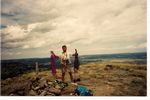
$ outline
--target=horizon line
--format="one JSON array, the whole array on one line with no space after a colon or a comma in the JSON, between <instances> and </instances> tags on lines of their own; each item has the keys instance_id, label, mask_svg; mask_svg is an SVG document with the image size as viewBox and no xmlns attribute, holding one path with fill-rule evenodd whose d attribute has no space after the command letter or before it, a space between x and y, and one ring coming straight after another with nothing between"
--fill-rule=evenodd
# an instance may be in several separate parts
<instances>
[{"instance_id":1,"label":"horizon line","mask_svg":"<svg viewBox=\"0 0 150 100\"><path fill-rule=\"evenodd\" d=\"M84 54L82 55L82 54L79 56L84 56L93 55L103 55L116 54L126 54L130 53L128 54L133 53L147 53L147 51L142 51L144 52L129 52L115 53L105 53L101 54L103 53L91 54ZM31 57L28 58L24 57L26 58L21 58L7 59L1 59L1 61L4 60L15 60L28 59L36 59L49 58L47 57L35 57L31 58ZM2 57L1 56L1 58L2 58Z\"/></svg>"}]
</instances>

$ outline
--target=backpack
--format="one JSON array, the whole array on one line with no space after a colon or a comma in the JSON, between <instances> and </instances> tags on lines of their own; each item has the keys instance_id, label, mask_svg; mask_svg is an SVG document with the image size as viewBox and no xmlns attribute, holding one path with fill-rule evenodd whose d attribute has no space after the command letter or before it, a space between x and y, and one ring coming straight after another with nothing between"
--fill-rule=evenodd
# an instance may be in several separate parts
<instances>
[{"instance_id":1,"label":"backpack","mask_svg":"<svg viewBox=\"0 0 150 100\"><path fill-rule=\"evenodd\" d=\"M93 94L91 90L83 86L77 86L77 88L75 90L75 94L77 94L79 96L93 96Z\"/></svg>"}]
</instances>

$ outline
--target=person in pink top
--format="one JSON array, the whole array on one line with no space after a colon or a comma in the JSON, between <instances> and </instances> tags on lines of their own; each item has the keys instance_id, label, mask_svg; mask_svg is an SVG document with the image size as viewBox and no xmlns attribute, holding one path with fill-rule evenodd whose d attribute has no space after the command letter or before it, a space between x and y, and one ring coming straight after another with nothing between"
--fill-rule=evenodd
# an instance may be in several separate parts
<instances>
[{"instance_id":1,"label":"person in pink top","mask_svg":"<svg viewBox=\"0 0 150 100\"><path fill-rule=\"evenodd\" d=\"M55 55L56 54L52 51L51 50L50 60L51 58L50 63L52 74L54 77L55 78L57 78L56 71L56 61L59 57Z\"/></svg>"}]
</instances>

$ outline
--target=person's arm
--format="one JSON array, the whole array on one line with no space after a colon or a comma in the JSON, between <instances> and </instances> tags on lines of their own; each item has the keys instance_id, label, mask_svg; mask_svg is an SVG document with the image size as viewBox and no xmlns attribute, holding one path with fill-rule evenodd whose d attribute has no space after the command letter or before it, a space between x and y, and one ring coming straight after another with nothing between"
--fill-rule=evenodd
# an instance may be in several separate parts
<instances>
[{"instance_id":1,"label":"person's arm","mask_svg":"<svg viewBox=\"0 0 150 100\"><path fill-rule=\"evenodd\" d=\"M67 59L69 62L70 64L71 62L71 54L68 53L67 55Z\"/></svg>"},{"instance_id":2,"label":"person's arm","mask_svg":"<svg viewBox=\"0 0 150 100\"><path fill-rule=\"evenodd\" d=\"M55 58L59 59L57 58L61 58L59 56L55 55L54 54Z\"/></svg>"},{"instance_id":3,"label":"person's arm","mask_svg":"<svg viewBox=\"0 0 150 100\"><path fill-rule=\"evenodd\" d=\"M67 53L66 58L68 61L70 59L70 55L71 54Z\"/></svg>"}]
</instances>

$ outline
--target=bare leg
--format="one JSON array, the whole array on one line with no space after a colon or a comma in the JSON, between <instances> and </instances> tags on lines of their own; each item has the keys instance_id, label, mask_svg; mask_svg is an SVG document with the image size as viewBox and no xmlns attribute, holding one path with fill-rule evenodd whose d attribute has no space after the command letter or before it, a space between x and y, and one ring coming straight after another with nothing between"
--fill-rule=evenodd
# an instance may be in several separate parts
<instances>
[{"instance_id":1,"label":"bare leg","mask_svg":"<svg viewBox=\"0 0 150 100\"><path fill-rule=\"evenodd\" d=\"M70 77L71 81L72 83L73 81L73 79L72 72L69 72Z\"/></svg>"},{"instance_id":2,"label":"bare leg","mask_svg":"<svg viewBox=\"0 0 150 100\"><path fill-rule=\"evenodd\" d=\"M61 66L62 74L62 78L61 76L63 83L65 79L65 65L62 64Z\"/></svg>"},{"instance_id":3,"label":"bare leg","mask_svg":"<svg viewBox=\"0 0 150 100\"><path fill-rule=\"evenodd\" d=\"M62 75L62 80L64 83L65 77L64 79L65 75L65 72L63 72Z\"/></svg>"},{"instance_id":4,"label":"bare leg","mask_svg":"<svg viewBox=\"0 0 150 100\"><path fill-rule=\"evenodd\" d=\"M77 78L77 70L78 69L74 68L74 84L76 82Z\"/></svg>"}]
</instances>

